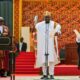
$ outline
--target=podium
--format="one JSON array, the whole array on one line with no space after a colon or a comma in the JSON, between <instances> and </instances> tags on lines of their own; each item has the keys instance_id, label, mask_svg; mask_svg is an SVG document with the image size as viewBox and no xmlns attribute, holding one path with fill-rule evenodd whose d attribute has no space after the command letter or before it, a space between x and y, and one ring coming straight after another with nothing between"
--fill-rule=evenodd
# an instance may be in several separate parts
<instances>
[{"instance_id":1,"label":"podium","mask_svg":"<svg viewBox=\"0 0 80 80\"><path fill-rule=\"evenodd\" d=\"M1 68L3 69L4 58L5 56L5 51L9 51L12 50L12 37L8 36L6 37L0 36L0 49L2 52L1 53L3 54L0 54L1 58Z\"/></svg>"},{"instance_id":2,"label":"podium","mask_svg":"<svg viewBox=\"0 0 80 80\"><path fill-rule=\"evenodd\" d=\"M6 49L7 50L9 51L9 55L11 54L15 54L13 52L12 43L13 45L12 38L13 40L12 36L8 36L6 37L0 36L0 50L3 50L4 54ZM15 61L13 66L13 61L14 61L12 57L12 63L11 61L12 65L11 63L12 69L12 74L14 74L15 70L15 66L14 68L15 64ZM13 75L11 75L11 80L15 80L15 76ZM9 56L9 58L10 58L10 57Z\"/></svg>"},{"instance_id":3,"label":"podium","mask_svg":"<svg viewBox=\"0 0 80 80\"><path fill-rule=\"evenodd\" d=\"M12 50L12 37L0 37L0 50Z\"/></svg>"}]
</instances>

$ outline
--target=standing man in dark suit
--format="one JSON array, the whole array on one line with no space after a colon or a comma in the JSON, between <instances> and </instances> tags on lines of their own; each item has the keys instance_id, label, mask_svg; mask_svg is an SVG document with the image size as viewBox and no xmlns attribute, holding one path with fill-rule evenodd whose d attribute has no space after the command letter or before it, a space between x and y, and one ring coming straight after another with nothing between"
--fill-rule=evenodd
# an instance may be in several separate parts
<instances>
[{"instance_id":1,"label":"standing man in dark suit","mask_svg":"<svg viewBox=\"0 0 80 80\"><path fill-rule=\"evenodd\" d=\"M25 51L26 53L27 47L27 43L24 42L24 38L22 36L20 39L20 43L17 44L17 52Z\"/></svg>"}]
</instances>

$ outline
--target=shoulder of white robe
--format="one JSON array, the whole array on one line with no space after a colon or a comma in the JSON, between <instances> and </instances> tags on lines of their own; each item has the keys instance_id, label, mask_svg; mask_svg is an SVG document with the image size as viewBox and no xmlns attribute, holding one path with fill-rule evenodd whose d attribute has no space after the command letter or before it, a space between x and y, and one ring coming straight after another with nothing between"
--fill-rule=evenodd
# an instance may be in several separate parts
<instances>
[{"instance_id":1,"label":"shoulder of white robe","mask_svg":"<svg viewBox=\"0 0 80 80\"><path fill-rule=\"evenodd\" d=\"M79 30L74 29L73 32L75 32L76 36L79 36L80 34L78 31Z\"/></svg>"},{"instance_id":2,"label":"shoulder of white robe","mask_svg":"<svg viewBox=\"0 0 80 80\"><path fill-rule=\"evenodd\" d=\"M43 20L42 22L38 22L35 27L37 29L39 29L37 28L45 22Z\"/></svg>"},{"instance_id":3,"label":"shoulder of white robe","mask_svg":"<svg viewBox=\"0 0 80 80\"><path fill-rule=\"evenodd\" d=\"M37 23L35 27L37 29L39 25L39 23Z\"/></svg>"},{"instance_id":4,"label":"shoulder of white robe","mask_svg":"<svg viewBox=\"0 0 80 80\"><path fill-rule=\"evenodd\" d=\"M58 23L57 22L56 28L56 32L60 34L61 34L61 25Z\"/></svg>"}]
</instances>

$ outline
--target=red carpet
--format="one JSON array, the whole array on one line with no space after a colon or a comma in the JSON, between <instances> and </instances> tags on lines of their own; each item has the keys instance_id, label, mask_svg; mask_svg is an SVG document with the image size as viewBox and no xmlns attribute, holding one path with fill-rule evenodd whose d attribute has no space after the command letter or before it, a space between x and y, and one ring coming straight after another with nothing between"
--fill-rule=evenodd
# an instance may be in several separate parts
<instances>
[{"instance_id":1,"label":"red carpet","mask_svg":"<svg viewBox=\"0 0 80 80\"><path fill-rule=\"evenodd\" d=\"M33 52L29 52L25 53L26 52L21 52L17 58L16 59L16 74L40 74L41 73L41 69L34 69L35 57L35 56ZM77 65L57 65L55 68L55 75L80 75L80 71L77 69Z\"/></svg>"}]
</instances>

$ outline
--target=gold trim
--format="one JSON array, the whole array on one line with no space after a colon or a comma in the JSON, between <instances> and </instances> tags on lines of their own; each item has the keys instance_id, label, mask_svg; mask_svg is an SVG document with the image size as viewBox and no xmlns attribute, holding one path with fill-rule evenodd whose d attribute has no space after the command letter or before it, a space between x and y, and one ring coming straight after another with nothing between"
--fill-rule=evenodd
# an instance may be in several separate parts
<instances>
[{"instance_id":1,"label":"gold trim","mask_svg":"<svg viewBox=\"0 0 80 80\"><path fill-rule=\"evenodd\" d=\"M22 22L22 0L19 0L19 41L21 36L21 32Z\"/></svg>"},{"instance_id":2,"label":"gold trim","mask_svg":"<svg viewBox=\"0 0 80 80\"><path fill-rule=\"evenodd\" d=\"M14 3L15 5L14 0L13 1L13 37L14 35Z\"/></svg>"}]
</instances>

